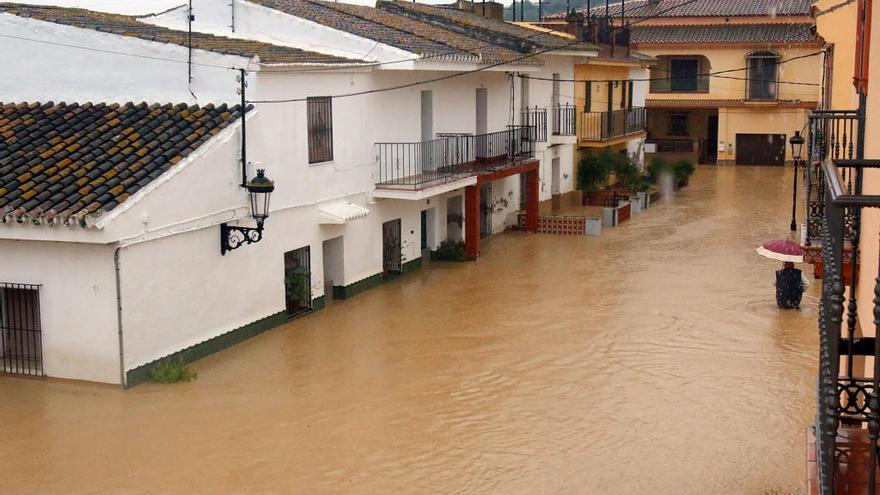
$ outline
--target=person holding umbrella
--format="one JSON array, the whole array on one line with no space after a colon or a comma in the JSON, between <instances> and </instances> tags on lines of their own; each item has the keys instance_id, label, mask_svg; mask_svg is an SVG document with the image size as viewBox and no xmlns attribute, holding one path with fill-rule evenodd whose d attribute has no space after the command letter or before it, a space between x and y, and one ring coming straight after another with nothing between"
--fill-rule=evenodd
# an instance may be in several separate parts
<instances>
[{"instance_id":1,"label":"person holding umbrella","mask_svg":"<svg viewBox=\"0 0 880 495\"><path fill-rule=\"evenodd\" d=\"M756 249L758 254L773 259L783 261L783 268L777 271L774 284L776 288L776 299L778 307L785 309L799 309L802 296L809 283L802 271L794 267L794 262L803 262L803 248L790 240L776 240L764 244Z\"/></svg>"}]
</instances>

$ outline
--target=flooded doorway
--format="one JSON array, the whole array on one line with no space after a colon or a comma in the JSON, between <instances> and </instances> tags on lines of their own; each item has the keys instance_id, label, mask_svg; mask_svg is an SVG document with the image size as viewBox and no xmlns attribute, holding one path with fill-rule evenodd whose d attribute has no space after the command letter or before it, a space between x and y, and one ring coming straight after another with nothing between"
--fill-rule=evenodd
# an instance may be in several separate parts
<instances>
[{"instance_id":1,"label":"flooded doorway","mask_svg":"<svg viewBox=\"0 0 880 495\"><path fill-rule=\"evenodd\" d=\"M430 250L435 248L435 208L431 208L421 211L420 248L422 257L426 259L429 255Z\"/></svg>"},{"instance_id":2,"label":"flooded doorway","mask_svg":"<svg viewBox=\"0 0 880 495\"><path fill-rule=\"evenodd\" d=\"M335 238L324 241L322 246L323 272L325 303L329 303L334 297L334 287L342 287L345 285L344 278L344 248L343 235Z\"/></svg>"},{"instance_id":3,"label":"flooded doorway","mask_svg":"<svg viewBox=\"0 0 880 495\"><path fill-rule=\"evenodd\" d=\"M485 183L480 188L480 237L484 238L492 234L492 187L491 183Z\"/></svg>"},{"instance_id":4,"label":"flooded doorway","mask_svg":"<svg viewBox=\"0 0 880 495\"><path fill-rule=\"evenodd\" d=\"M286 308L289 317L293 317L312 310L311 274L310 247L306 246L295 250L289 251L284 254L284 264Z\"/></svg>"},{"instance_id":5,"label":"flooded doorway","mask_svg":"<svg viewBox=\"0 0 880 495\"><path fill-rule=\"evenodd\" d=\"M463 217L462 212L463 207L462 204L463 200L461 195L447 198L446 239L452 242L456 242L462 240Z\"/></svg>"},{"instance_id":6,"label":"flooded doorway","mask_svg":"<svg viewBox=\"0 0 880 495\"><path fill-rule=\"evenodd\" d=\"M558 211L560 208L561 197L560 196L561 192L560 177L560 160L558 157L552 159L551 166L551 195L553 211ZM524 173L522 177L526 177Z\"/></svg>"},{"instance_id":7,"label":"flooded doorway","mask_svg":"<svg viewBox=\"0 0 880 495\"><path fill-rule=\"evenodd\" d=\"M383 277L390 278L400 274L402 270L401 249L401 219L396 219L390 221L384 222L382 228L383 256Z\"/></svg>"}]
</instances>

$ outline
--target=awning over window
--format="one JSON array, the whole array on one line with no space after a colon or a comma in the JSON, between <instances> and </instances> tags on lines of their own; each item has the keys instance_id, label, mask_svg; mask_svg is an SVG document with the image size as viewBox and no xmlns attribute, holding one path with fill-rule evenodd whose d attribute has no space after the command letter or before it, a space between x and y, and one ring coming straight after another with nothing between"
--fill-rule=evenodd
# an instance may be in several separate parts
<instances>
[{"instance_id":1,"label":"awning over window","mask_svg":"<svg viewBox=\"0 0 880 495\"><path fill-rule=\"evenodd\" d=\"M367 216L371 210L347 201L336 201L319 207L320 219L320 224L344 224L349 221Z\"/></svg>"}]
</instances>

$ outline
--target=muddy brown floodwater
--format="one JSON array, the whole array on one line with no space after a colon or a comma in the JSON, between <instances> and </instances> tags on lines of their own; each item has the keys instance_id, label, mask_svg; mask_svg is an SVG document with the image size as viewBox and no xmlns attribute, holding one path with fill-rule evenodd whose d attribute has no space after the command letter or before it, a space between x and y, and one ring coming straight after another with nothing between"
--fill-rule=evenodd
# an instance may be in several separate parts
<instances>
[{"instance_id":1,"label":"muddy brown floodwater","mask_svg":"<svg viewBox=\"0 0 880 495\"><path fill-rule=\"evenodd\" d=\"M0 494L142 493L469 494L801 494L804 477L804 429L813 419L817 283L809 289L801 312L777 310L771 279L777 264L756 256L754 246L786 234L790 209L790 169L701 167L691 186L672 199L597 237L503 234L488 240L478 263L435 264L197 362L198 380L180 385L142 385L126 391L109 386L0 377Z\"/></svg>"}]
</instances>

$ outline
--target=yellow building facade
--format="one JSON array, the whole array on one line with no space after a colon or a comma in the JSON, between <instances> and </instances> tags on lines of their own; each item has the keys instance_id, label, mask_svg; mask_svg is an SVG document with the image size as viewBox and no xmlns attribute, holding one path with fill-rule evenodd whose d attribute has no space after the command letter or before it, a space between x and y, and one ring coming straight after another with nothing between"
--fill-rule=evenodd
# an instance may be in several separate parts
<instances>
[{"instance_id":1,"label":"yellow building facade","mask_svg":"<svg viewBox=\"0 0 880 495\"><path fill-rule=\"evenodd\" d=\"M612 5L609 10L619 24L631 23L631 47L639 52L655 57L658 63L650 71L650 85L646 101L648 149L660 154L684 155L702 163L757 165L782 165L793 161L788 140L797 131L803 131L810 111L820 105L822 77L816 66L821 63L823 41L815 32L815 23L808 0L798 0L783 3L766 0L743 2L698 1L684 4L675 0L630 0L624 6ZM596 14L604 12L605 6L592 9Z\"/></svg>"}]
</instances>

